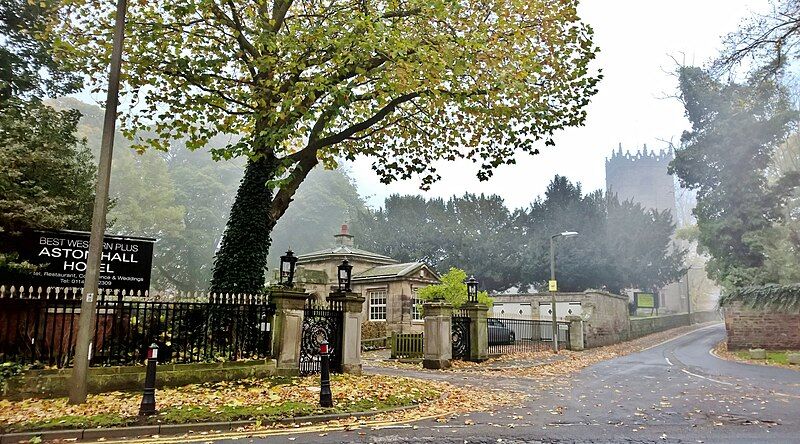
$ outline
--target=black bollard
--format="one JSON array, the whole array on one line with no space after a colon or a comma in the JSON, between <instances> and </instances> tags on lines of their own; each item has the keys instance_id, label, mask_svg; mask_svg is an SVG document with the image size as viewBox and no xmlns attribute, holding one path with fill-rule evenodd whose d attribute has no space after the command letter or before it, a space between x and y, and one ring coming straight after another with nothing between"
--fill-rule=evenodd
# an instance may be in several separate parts
<instances>
[{"instance_id":1,"label":"black bollard","mask_svg":"<svg viewBox=\"0 0 800 444\"><path fill-rule=\"evenodd\" d=\"M320 407L333 407L332 395L330 385L330 364L329 345L327 341L323 341L320 345L321 367L321 379L320 402Z\"/></svg>"},{"instance_id":2,"label":"black bollard","mask_svg":"<svg viewBox=\"0 0 800 444\"><path fill-rule=\"evenodd\" d=\"M146 374L142 400L140 405L139 414L141 416L147 416L156 414L155 386L156 370L158 350L157 344L153 343L148 350Z\"/></svg>"}]
</instances>

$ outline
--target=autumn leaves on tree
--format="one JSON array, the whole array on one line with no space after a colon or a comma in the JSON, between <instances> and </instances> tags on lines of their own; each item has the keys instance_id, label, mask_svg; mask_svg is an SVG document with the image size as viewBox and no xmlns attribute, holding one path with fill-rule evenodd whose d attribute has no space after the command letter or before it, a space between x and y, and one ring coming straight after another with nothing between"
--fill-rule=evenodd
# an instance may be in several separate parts
<instances>
[{"instance_id":1,"label":"autumn leaves on tree","mask_svg":"<svg viewBox=\"0 0 800 444\"><path fill-rule=\"evenodd\" d=\"M139 2L129 5L122 96L134 104L121 115L123 129L130 135L148 130L157 135L140 140L140 147L168 148L170 140L183 140L189 148L203 147L214 134L240 135L214 154L221 159L247 155L249 160L216 261L212 289L219 291L252 292L261 289L271 230L285 212L300 184L318 162L332 167L341 158L353 160L358 154L374 158L373 167L384 183L419 175L424 188L440 178L433 163L438 160L470 159L477 164L477 177L487 179L500 164L514 163L515 150L537 154L540 140L551 146L554 130L581 124L598 79L587 67L595 54L591 30L576 14L577 1L496 0L487 2L413 1L326 2L274 0L232 2L196 0ZM55 27L59 53L88 74L96 87L101 88L109 49L109 5L73 0Z\"/></svg>"}]
</instances>

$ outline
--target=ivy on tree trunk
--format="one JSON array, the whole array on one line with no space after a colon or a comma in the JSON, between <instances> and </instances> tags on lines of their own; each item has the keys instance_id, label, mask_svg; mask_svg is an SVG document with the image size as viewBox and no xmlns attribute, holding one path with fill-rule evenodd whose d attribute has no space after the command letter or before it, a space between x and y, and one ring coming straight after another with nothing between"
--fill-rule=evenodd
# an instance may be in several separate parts
<instances>
[{"instance_id":1,"label":"ivy on tree trunk","mask_svg":"<svg viewBox=\"0 0 800 444\"><path fill-rule=\"evenodd\" d=\"M211 285L211 292L257 293L263 290L265 279L266 262L271 241L270 234L276 223L270 212L273 191L266 185L268 181L274 178L276 169L275 161L265 156L249 161L232 206L229 220L224 233L220 247L215 256L213 275Z\"/></svg>"}]
</instances>

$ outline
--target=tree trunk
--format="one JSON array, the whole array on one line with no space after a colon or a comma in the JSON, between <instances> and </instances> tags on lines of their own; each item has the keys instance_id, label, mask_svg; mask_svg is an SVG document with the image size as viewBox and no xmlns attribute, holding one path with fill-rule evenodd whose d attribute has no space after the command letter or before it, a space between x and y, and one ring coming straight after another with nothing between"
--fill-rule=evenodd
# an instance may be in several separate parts
<instances>
[{"instance_id":1,"label":"tree trunk","mask_svg":"<svg viewBox=\"0 0 800 444\"><path fill-rule=\"evenodd\" d=\"M249 161L235 198L220 247L215 256L213 275L211 283L211 292L258 293L264 289L267 256L271 242L270 234L276 223L271 217L270 207L273 193L267 186L267 182L275 177L275 161L264 156L255 161Z\"/></svg>"}]
</instances>

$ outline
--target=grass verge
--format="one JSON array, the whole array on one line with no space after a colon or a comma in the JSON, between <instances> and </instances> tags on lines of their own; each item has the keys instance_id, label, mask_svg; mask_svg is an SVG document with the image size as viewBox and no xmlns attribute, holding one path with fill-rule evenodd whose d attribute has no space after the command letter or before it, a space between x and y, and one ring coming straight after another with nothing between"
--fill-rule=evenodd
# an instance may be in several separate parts
<instances>
[{"instance_id":1,"label":"grass verge","mask_svg":"<svg viewBox=\"0 0 800 444\"><path fill-rule=\"evenodd\" d=\"M331 382L334 401L334 408L318 408L319 378L269 378L210 384L197 384L178 388L158 390L156 396L159 411L157 415L142 419L137 416L141 394L116 392L90 396L87 404L79 406L68 405L65 398L53 399L31 399L15 402L0 400L0 433L24 431L117 427L151 424L178 424L251 420L267 423L272 421L318 414L363 412L415 405L439 399L445 387L438 383L414 379L377 376L334 375Z\"/></svg>"}]
</instances>

